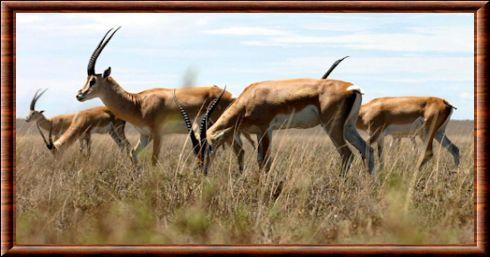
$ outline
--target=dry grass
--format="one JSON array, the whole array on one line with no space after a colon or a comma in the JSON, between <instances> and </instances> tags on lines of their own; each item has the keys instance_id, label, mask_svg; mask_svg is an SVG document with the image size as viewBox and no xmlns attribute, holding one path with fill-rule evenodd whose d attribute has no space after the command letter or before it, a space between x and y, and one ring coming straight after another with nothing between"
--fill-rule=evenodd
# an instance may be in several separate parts
<instances>
[{"instance_id":1,"label":"dry grass","mask_svg":"<svg viewBox=\"0 0 490 257\"><path fill-rule=\"evenodd\" d=\"M117 151L113 142L106 136L96 136L93 140L93 153L90 159L77 156L78 144L72 147L62 158L56 160L45 150L38 135L18 134L16 142L17 169L16 176L16 243L22 244L278 244L392 243L397 244L456 244L474 243L473 136L470 132L449 135L461 149L462 159L459 169L454 167L451 156L436 143L435 158L421 172L415 172L416 153L412 151L408 141L403 140L401 148L386 148L386 164L384 170L379 170L376 177L369 176L357 157L346 179L339 178L339 158L328 137L316 129L304 133L290 132L275 136L273 143L274 162L272 170L267 173L259 172L252 147L246 144L246 171L241 176L236 170L236 161L229 148L218 152L219 159L214 163L209 176L205 177L196 172L189 144L184 146L184 135L165 137L158 167L146 165L139 177L133 172L128 158ZM143 156L145 163L149 162L150 146ZM131 135L130 142L135 142L137 136Z\"/></svg>"}]
</instances>

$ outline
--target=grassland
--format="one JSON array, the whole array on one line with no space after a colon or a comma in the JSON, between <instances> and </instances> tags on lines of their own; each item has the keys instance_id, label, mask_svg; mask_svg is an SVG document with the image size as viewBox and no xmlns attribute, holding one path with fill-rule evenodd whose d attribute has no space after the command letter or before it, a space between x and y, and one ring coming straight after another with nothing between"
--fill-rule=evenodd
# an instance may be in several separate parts
<instances>
[{"instance_id":1,"label":"grassland","mask_svg":"<svg viewBox=\"0 0 490 257\"><path fill-rule=\"evenodd\" d=\"M254 149L246 142L246 169L242 175L237 171L235 159L230 149L218 150L217 158L207 178L198 173L188 143L183 135L165 136L159 162L155 168L149 165L150 146L143 156L145 163L142 173L134 172L128 157L119 152L108 136L93 137L92 155L89 159L78 156L78 143L73 146L60 158L56 159L45 149L39 136L32 130L18 127L16 142L16 244L307 244L391 243L396 244L459 244L474 243L474 170L473 166L474 146L472 128L453 122L448 136L460 147L462 155L460 167L455 167L449 154L436 143L434 159L419 172L414 169L418 152L413 152L409 140L403 140L401 146L386 147L384 170L378 170L376 177L370 176L357 156L346 179L339 177L339 160L338 155L328 137L317 129L298 131L293 130L277 133L273 141L273 169L267 173L258 171ZM136 135L130 132L128 137L133 144L136 140Z\"/></svg>"}]
</instances>

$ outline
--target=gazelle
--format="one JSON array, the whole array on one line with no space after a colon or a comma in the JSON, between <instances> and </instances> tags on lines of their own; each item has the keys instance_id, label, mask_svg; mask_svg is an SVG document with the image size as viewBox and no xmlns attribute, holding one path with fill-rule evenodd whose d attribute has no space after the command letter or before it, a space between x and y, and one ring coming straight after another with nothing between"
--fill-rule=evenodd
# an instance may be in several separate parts
<instances>
[{"instance_id":1,"label":"gazelle","mask_svg":"<svg viewBox=\"0 0 490 257\"><path fill-rule=\"evenodd\" d=\"M105 106L100 106L80 111L74 115L69 126L54 143L52 136L55 125L48 127L49 133L48 139L46 139L40 127L40 123L36 123L37 128L42 137L47 148L54 154L61 153L77 140L80 140L86 144L87 153L90 153L90 138L92 133L108 133L117 144L121 150L126 151L128 150L130 145L124 134L125 121L118 119Z\"/></svg>"},{"instance_id":2,"label":"gazelle","mask_svg":"<svg viewBox=\"0 0 490 257\"><path fill-rule=\"evenodd\" d=\"M458 147L451 142L444 133L454 108L456 108L443 99L435 97L411 97L386 97L374 99L361 107L357 124L358 129L366 131L369 135L368 144L377 143L378 151L378 155L382 164L383 140L384 136L393 134L397 135L414 136L420 133L425 145L424 151L416 165L419 170L425 163L431 159L433 155L433 151L432 147L434 137L445 148L446 148L453 157L455 164L459 166L460 156Z\"/></svg>"},{"instance_id":3,"label":"gazelle","mask_svg":"<svg viewBox=\"0 0 490 257\"><path fill-rule=\"evenodd\" d=\"M108 133L120 148L121 150L128 149L129 145L124 133L125 122L116 118L103 107L97 107L81 111L74 114L68 114L58 115L51 118L45 118L43 110L38 112L35 108L37 100L46 92L46 90L39 93L38 89L31 101L30 106L30 110L26 118L26 122L35 122L39 130L41 128L49 132L56 142L48 148L52 148L53 152L71 144L77 140L80 142L80 152L90 156L91 142L91 133L105 134ZM63 140L57 140L63 136ZM66 132L70 129L70 134Z\"/></svg>"},{"instance_id":4,"label":"gazelle","mask_svg":"<svg viewBox=\"0 0 490 257\"><path fill-rule=\"evenodd\" d=\"M211 104L201 122L201 144L195 146L205 153L198 156L204 164L204 170L206 174L210 162L209 157L212 150L224 143L233 139L233 135L237 133L256 134L258 143L258 151L257 160L260 168L269 170L271 162L270 149L273 130L292 128L309 128L321 125L334 143L342 159L341 174L345 175L351 165L352 159L352 152L347 145L346 140L356 148L367 163L369 172L374 175L374 163L372 154L373 150L365 142L356 130L356 122L362 99L360 89L351 83L337 80L323 79L290 79L286 80L267 81L251 84L242 93L208 130L207 128L206 117L212 114L214 106L220 99L218 98Z\"/></svg>"},{"instance_id":5,"label":"gazelle","mask_svg":"<svg viewBox=\"0 0 490 257\"><path fill-rule=\"evenodd\" d=\"M131 152L132 160L138 165L138 154L153 140L152 165L156 164L159 155L162 135L172 133L188 133L184 123L180 117L179 109L173 100L174 89L158 88L146 90L138 93L130 93L126 91L110 76L111 72L110 67L101 74L95 74L95 65L99 55L120 27L111 33L112 29L107 32L93 52L87 67L87 79L84 86L78 93L76 97L81 102L98 97L110 111L122 119L133 124L140 134L139 141ZM209 104L211 100L222 94L222 100L216 107L216 112L211 118L216 119L233 100L230 92L223 92L218 86L208 86L204 87L197 87L177 89L175 93L183 106L189 110L189 116L191 120L201 115L201 109ZM243 151L240 144L234 144L233 149L238 159L239 170L243 168Z\"/></svg>"}]
</instances>

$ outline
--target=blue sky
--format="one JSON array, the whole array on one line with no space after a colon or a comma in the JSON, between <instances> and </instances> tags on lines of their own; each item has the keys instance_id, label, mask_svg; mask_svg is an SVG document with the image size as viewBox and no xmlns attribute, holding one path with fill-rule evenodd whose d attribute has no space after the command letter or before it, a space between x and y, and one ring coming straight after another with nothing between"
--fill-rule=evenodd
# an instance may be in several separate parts
<instances>
[{"instance_id":1,"label":"blue sky","mask_svg":"<svg viewBox=\"0 0 490 257\"><path fill-rule=\"evenodd\" d=\"M32 95L39 88L50 88L38 103L38 109L45 109L48 116L76 111L103 104L97 99L81 103L75 100L75 94L82 86L86 78L86 68L89 56L107 29L116 26L122 26L99 58L96 69L100 74L107 66L112 66L112 75L127 91L134 92L157 87L182 87L185 74L190 71L196 74L195 85L225 85L236 96L248 85L257 81L303 77L320 78L333 61L346 55L350 56L331 74L330 78L353 82L365 92L364 101L383 96L428 95L445 98L459 109L453 114L453 119L473 119L473 14L239 14L173 14L165 13L143 14L77 14L71 13L33 14L17 13L16 20L16 117L26 117Z\"/></svg>"}]
</instances>

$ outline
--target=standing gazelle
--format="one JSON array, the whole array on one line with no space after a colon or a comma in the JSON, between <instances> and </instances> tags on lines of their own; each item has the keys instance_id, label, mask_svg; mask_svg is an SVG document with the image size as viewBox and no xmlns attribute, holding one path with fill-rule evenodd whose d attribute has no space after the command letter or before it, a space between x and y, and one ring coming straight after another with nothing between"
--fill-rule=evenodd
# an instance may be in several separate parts
<instances>
[{"instance_id":1,"label":"standing gazelle","mask_svg":"<svg viewBox=\"0 0 490 257\"><path fill-rule=\"evenodd\" d=\"M122 119L133 124L140 134L140 137L138 142L131 152L133 162L138 163L138 154L153 140L153 145L152 164L156 164L160 150L161 138L162 134L176 133L187 134L185 124L180 117L179 109L173 100L174 89L158 88L146 90L138 93L130 93L126 91L110 76L111 72L111 68L106 69L103 74L95 74L95 67L97 58L119 28L118 28L106 39L112 29L107 32L92 54L88 64L87 71L88 76L85 84L75 97L80 101L84 101L98 97L112 112ZM201 109L221 94L222 90L216 86L207 86L205 87L197 87L177 89L175 93L181 103L190 113L189 118L192 120L201 115ZM217 118L233 100L231 93L225 91L222 96L221 101L216 107L216 112L212 119ZM233 149L238 159L239 170L243 168L243 151L240 144L234 144ZM236 140L240 140L238 136Z\"/></svg>"},{"instance_id":2,"label":"standing gazelle","mask_svg":"<svg viewBox=\"0 0 490 257\"><path fill-rule=\"evenodd\" d=\"M444 133L452 113L455 108L445 100L437 97L384 97L375 99L363 105L359 114L357 125L359 129L366 131L369 135L368 144L377 143L379 160L382 164L383 141L384 135L398 135L415 136L421 133L425 148L417 164L418 170L428 161L433 157L433 139L435 138L453 157L455 164L459 166L460 156L458 147L451 142Z\"/></svg>"},{"instance_id":3,"label":"standing gazelle","mask_svg":"<svg viewBox=\"0 0 490 257\"><path fill-rule=\"evenodd\" d=\"M91 142L91 133L105 134L108 133L120 148L122 150L128 149L129 143L124 134L125 122L116 118L104 107L97 107L84 110L77 113L58 115L51 118L46 118L43 113L45 111L37 111L35 108L36 103L40 97L44 94L45 90L39 93L39 89L35 94L30 104L30 110L26 118L26 122L35 122L38 129L42 128L50 133L50 137L54 137L55 143L47 144L48 148L54 152L70 145L78 139L80 143L80 152L90 156ZM51 143L54 140L50 139ZM40 130L41 135L44 137Z\"/></svg>"},{"instance_id":4,"label":"standing gazelle","mask_svg":"<svg viewBox=\"0 0 490 257\"><path fill-rule=\"evenodd\" d=\"M260 168L269 169L271 163L270 148L273 130L291 128L310 128L320 124L330 137L342 158L341 172L344 176L351 166L352 159L352 153L345 140L356 148L367 163L369 172L374 175L374 163L372 154L373 150L365 142L356 130L356 123L362 97L359 89L351 83L337 80L323 79L288 79L290 80L267 81L251 84L242 93L208 130L205 116L200 125L202 133L201 144L196 147L204 148L205 153L200 155L204 162L204 170L206 174L209 163L209 152L218 147L223 143L233 139L233 135L237 133L256 134L259 142L257 160ZM212 114L214 107L212 103L206 115ZM209 151L205 152L208 146Z\"/></svg>"}]
</instances>

